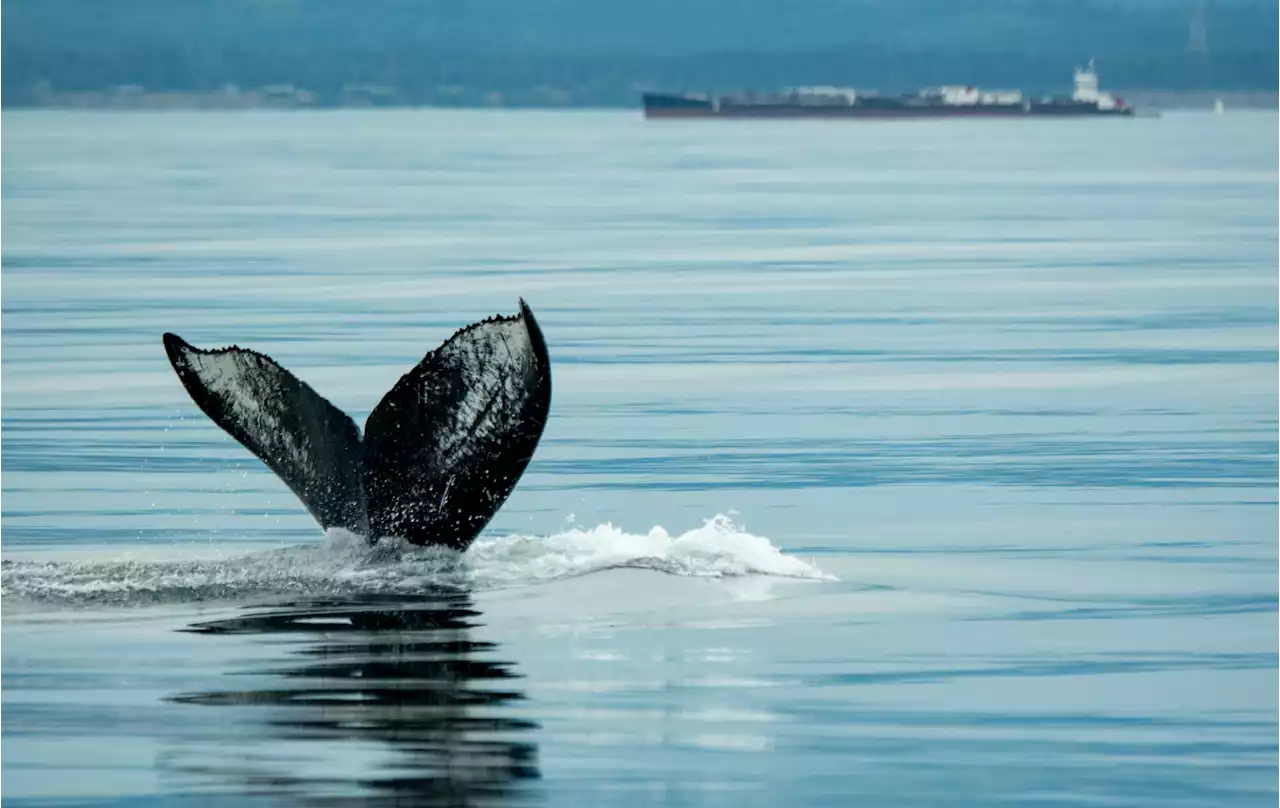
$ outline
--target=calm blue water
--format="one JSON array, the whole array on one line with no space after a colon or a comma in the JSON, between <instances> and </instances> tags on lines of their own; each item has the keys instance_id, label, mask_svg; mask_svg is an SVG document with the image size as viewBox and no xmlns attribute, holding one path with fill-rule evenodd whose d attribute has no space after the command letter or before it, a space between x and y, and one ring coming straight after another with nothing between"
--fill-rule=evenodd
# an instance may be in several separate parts
<instances>
[{"instance_id":1,"label":"calm blue water","mask_svg":"<svg viewBox=\"0 0 1280 808\"><path fill-rule=\"evenodd\" d=\"M1151 121L647 124L631 113L403 112L241 114L12 112L3 139L3 797L13 805L425 804L1274 806L1277 796L1277 116L1273 113L1169 116ZM205 348L234 342L270 354L360 421L399 376L459 326L515 306L527 298L550 344L555 388L550 423L528 474L478 544L461 559L431 552L382 557L317 528L283 484L195 409L167 365L159 338L168 329Z\"/></svg>"}]
</instances>

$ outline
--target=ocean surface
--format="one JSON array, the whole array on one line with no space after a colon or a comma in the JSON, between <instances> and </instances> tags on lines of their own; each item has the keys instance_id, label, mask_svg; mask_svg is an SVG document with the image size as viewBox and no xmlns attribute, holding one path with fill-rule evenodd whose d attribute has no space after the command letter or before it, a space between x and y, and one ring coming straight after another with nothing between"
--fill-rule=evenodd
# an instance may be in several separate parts
<instances>
[{"instance_id":1,"label":"ocean surface","mask_svg":"<svg viewBox=\"0 0 1280 808\"><path fill-rule=\"evenodd\" d=\"M392 111L188 113L10 112L3 134L3 749L3 796L10 806L396 805L837 806L1275 806L1277 798L1277 115L1273 112L1083 121L643 122L635 112ZM195 408L168 365L159 336L169 330L204 348L234 343L270 354L360 422L400 375L462 325L516 309L522 295L538 316L551 353L555 393L544 438L520 486L467 554L365 547L355 536L320 531L285 485Z\"/></svg>"}]
</instances>

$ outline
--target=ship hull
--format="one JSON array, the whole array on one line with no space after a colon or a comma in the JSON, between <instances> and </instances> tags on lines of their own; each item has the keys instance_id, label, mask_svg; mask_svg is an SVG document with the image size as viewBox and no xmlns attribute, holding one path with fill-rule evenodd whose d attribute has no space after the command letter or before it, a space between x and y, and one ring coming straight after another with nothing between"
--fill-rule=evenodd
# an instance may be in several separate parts
<instances>
[{"instance_id":1,"label":"ship hull","mask_svg":"<svg viewBox=\"0 0 1280 808\"><path fill-rule=\"evenodd\" d=\"M651 119L879 119L1004 118L1051 117L1055 118L1132 116L1132 110L1127 107L1104 109L1095 104L1072 102L1033 102L1022 104L952 105L913 105L895 101L861 102L848 105L756 104L726 103L683 96L660 94L644 94L644 117Z\"/></svg>"}]
</instances>

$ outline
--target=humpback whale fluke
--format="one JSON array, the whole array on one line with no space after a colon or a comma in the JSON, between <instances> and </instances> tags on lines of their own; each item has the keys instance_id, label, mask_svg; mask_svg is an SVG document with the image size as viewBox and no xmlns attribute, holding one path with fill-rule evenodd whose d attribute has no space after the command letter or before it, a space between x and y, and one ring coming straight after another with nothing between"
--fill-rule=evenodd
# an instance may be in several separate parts
<instances>
[{"instance_id":1,"label":"humpback whale fluke","mask_svg":"<svg viewBox=\"0 0 1280 808\"><path fill-rule=\"evenodd\" d=\"M385 535L464 551L506 500L534 454L549 411L551 392L550 364L544 339L531 310L521 298L519 315L493 317L460 329L397 382L368 416L363 437L352 419L271 358L236 346L213 350L199 350L171 332L163 335L165 350L181 382L202 411L273 470L300 499L323 528L339 527L367 536L373 543Z\"/></svg>"}]
</instances>

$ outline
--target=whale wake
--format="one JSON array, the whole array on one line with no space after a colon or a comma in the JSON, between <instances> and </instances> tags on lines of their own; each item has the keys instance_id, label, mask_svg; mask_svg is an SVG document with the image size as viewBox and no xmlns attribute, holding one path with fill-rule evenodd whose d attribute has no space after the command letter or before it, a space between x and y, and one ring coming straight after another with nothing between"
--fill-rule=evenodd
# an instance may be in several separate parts
<instances>
[{"instance_id":1,"label":"whale wake","mask_svg":"<svg viewBox=\"0 0 1280 808\"><path fill-rule=\"evenodd\" d=\"M629 533L608 523L585 529L572 528L551 536L511 535L477 540L467 553L389 540L370 547L361 535L331 528L321 543L250 552L228 548L218 555L193 558L146 558L134 553L127 557L87 560L5 560L0 567L0 591L4 597L52 605L141 605L186 603L268 596L414 595L438 587L455 587L481 591L530 585L628 567L687 577L722 577L759 575L818 580L833 579L810 562L783 552L767 538L751 534L721 514L677 536L658 526L645 533Z\"/></svg>"}]
</instances>

